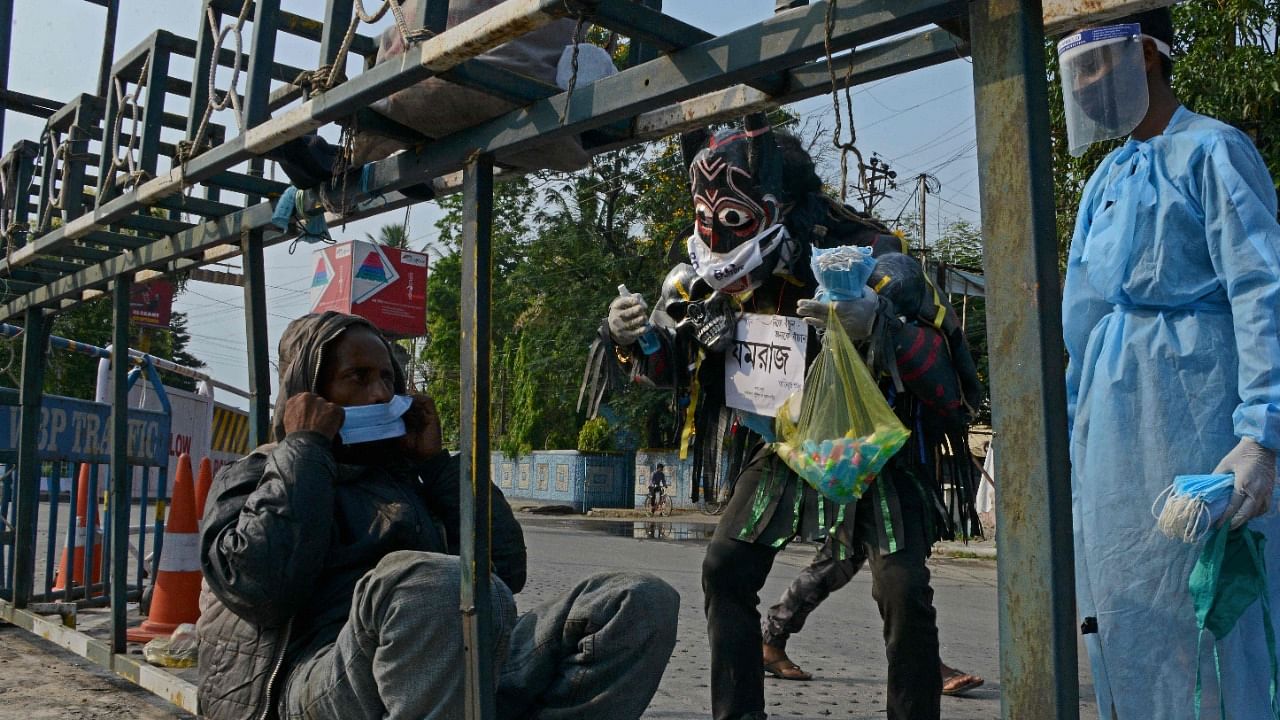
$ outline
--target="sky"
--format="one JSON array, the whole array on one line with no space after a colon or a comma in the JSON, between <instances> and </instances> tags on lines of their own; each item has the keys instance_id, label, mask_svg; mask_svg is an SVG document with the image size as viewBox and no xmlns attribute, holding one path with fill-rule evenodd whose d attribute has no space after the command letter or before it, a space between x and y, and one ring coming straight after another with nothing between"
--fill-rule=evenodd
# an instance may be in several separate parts
<instances>
[{"instance_id":1,"label":"sky","mask_svg":"<svg viewBox=\"0 0 1280 720\"><path fill-rule=\"evenodd\" d=\"M858 87L852 96L858 148L869 158L874 153L889 161L901 184L877 209L886 220L916 212L912 178L925 172L938 178L941 192L927 196L927 233L934 237L953 220L979 221L972 68L966 59ZM9 88L60 101L96 90L106 9L82 0L16 0ZM219 381L244 388L248 383L242 289L191 281L174 308L188 314L192 340L189 350L208 364L207 372ZM310 310L311 248L300 244L291 256L288 242L266 250L269 345L274 363L276 343L288 322ZM119 57L160 28L194 39L201 5L200 0L123 0L115 56ZM664 0L665 13L718 35L765 19L773 13L774 0L733 0L733 13L724 12L725 3L702 0ZM434 223L441 215L435 203L420 203L408 211L410 245L436 256L440 252L430 244L439 235ZM338 241L375 236L382 225L405 223L404 209L330 230ZM7 112L2 146L7 149L20 139L38 139L44 122ZM808 122L821 122L828 132L835 125L830 96L820 96L790 106ZM315 66L315 44L304 41L281 42L278 60L304 69ZM323 17L324 0L283 0L284 10L316 18ZM191 77L191 62L179 60L170 69L172 77ZM827 163L824 176L838 185L838 166ZM243 407L245 402L223 392L217 399ZM217 87L225 88L231 71L221 69ZM214 118L234 128L235 119L225 114ZM373 34L366 25L361 34Z\"/></svg>"}]
</instances>

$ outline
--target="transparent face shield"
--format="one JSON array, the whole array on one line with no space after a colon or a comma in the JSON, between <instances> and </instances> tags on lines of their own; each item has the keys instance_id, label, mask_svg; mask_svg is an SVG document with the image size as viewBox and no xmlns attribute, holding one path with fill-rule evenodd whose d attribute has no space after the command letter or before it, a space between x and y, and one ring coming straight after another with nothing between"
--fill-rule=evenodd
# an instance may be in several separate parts
<instances>
[{"instance_id":1,"label":"transparent face shield","mask_svg":"<svg viewBox=\"0 0 1280 720\"><path fill-rule=\"evenodd\" d=\"M1092 143L1128 136L1147 114L1149 102L1142 36L1139 24L1124 24L1085 30L1066 37L1058 45L1069 151L1074 156L1080 156Z\"/></svg>"}]
</instances>

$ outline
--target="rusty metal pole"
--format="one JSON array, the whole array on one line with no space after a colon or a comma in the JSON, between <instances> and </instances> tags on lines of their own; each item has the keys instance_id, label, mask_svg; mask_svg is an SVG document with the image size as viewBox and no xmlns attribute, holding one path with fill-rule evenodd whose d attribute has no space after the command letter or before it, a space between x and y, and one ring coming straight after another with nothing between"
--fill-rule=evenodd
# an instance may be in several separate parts
<instances>
[{"instance_id":1,"label":"rusty metal pole","mask_svg":"<svg viewBox=\"0 0 1280 720\"><path fill-rule=\"evenodd\" d=\"M492 248L491 237L493 202L493 156L481 154L467 163L464 170L461 363L462 388L460 428L461 469L460 496L460 554L461 576L460 602L465 650L465 717L469 720L493 720L495 716L496 687L492 659L494 637L490 577L491 555L490 405Z\"/></svg>"},{"instance_id":2,"label":"rusty metal pole","mask_svg":"<svg viewBox=\"0 0 1280 720\"><path fill-rule=\"evenodd\" d=\"M992 0L971 4L972 49L983 232L986 244L987 312L994 435L1000 484L997 493L998 576L1002 712L1005 719L1075 720L1079 714L1079 699L1069 464L1061 312L1042 10L1040 0Z\"/></svg>"}]
</instances>

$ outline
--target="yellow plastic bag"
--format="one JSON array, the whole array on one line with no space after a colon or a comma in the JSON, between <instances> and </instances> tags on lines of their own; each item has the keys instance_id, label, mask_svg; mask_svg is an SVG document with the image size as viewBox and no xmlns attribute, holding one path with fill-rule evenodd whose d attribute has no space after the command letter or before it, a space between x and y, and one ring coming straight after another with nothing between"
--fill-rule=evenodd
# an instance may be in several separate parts
<instances>
[{"instance_id":1,"label":"yellow plastic bag","mask_svg":"<svg viewBox=\"0 0 1280 720\"><path fill-rule=\"evenodd\" d=\"M829 316L820 355L808 372L802 397L792 396L779 409L775 423L778 439L773 448L787 465L827 498L842 504L858 500L885 464L906 442L910 434L891 409L833 310Z\"/></svg>"}]
</instances>

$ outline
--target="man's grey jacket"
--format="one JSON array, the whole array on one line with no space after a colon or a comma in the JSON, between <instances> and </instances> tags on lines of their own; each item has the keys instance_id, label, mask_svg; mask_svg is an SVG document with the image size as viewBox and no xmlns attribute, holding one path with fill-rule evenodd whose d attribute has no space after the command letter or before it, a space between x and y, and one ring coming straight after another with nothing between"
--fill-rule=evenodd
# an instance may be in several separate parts
<instances>
[{"instance_id":1,"label":"man's grey jacket","mask_svg":"<svg viewBox=\"0 0 1280 720\"><path fill-rule=\"evenodd\" d=\"M443 453L418 465L394 452L362 466L337 463L330 439L313 432L283 433L283 406L288 397L315 387L324 347L345 329L365 321L336 313L307 316L291 324L281 341L281 392L276 406L275 431L278 442L262 447L219 473L210 491L201 528L201 560L205 583L201 598L199 703L203 717L220 720L274 716L278 690L292 664L333 642L347 619L356 582L386 555L401 549L457 554L459 543L459 460ZM499 489L493 487L493 571L516 593L525 585L526 559L523 535ZM396 392L404 392L404 382L397 367Z\"/></svg>"}]
</instances>

